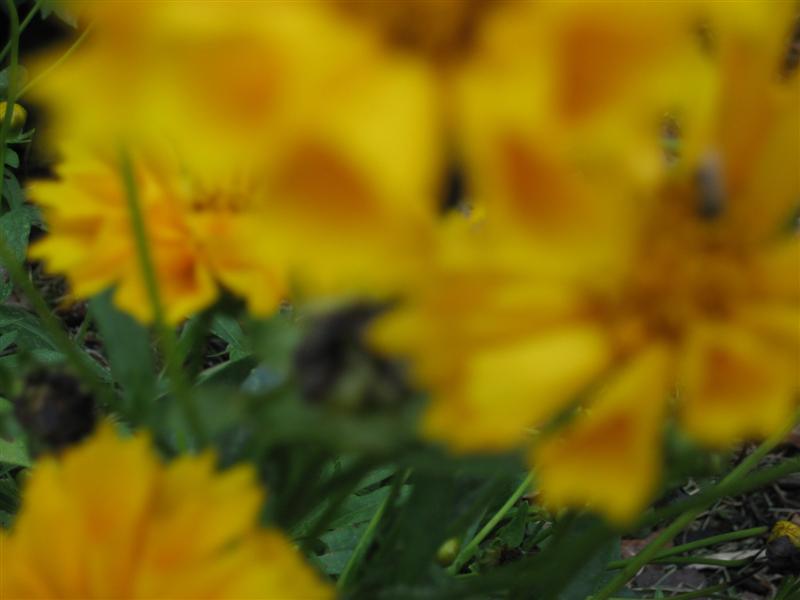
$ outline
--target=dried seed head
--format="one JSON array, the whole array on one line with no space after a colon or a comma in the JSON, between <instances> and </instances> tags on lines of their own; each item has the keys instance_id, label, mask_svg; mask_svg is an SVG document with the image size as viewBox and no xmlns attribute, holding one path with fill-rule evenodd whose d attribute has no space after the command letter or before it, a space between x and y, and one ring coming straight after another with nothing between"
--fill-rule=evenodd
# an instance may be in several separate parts
<instances>
[{"instance_id":1,"label":"dried seed head","mask_svg":"<svg viewBox=\"0 0 800 600\"><path fill-rule=\"evenodd\" d=\"M28 375L22 394L15 401L15 414L19 422L34 438L53 451L58 451L81 440L93 430L96 422L96 415L93 397L81 388L77 379L65 373L54 373L43 370Z\"/></svg>"}]
</instances>

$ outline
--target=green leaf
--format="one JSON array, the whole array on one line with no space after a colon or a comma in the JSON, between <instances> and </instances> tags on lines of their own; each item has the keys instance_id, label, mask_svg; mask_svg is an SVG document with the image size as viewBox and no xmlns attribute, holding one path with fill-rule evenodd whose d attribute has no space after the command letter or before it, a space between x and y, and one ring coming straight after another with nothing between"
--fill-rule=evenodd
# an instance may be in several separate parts
<instances>
[{"instance_id":1,"label":"green leaf","mask_svg":"<svg viewBox=\"0 0 800 600\"><path fill-rule=\"evenodd\" d=\"M16 342L18 331L11 331L0 335L0 352L4 351Z\"/></svg>"},{"instance_id":2,"label":"green leaf","mask_svg":"<svg viewBox=\"0 0 800 600\"><path fill-rule=\"evenodd\" d=\"M499 531L498 537L503 544L509 548L516 548L521 545L525 535L525 530L528 514L528 507L527 502L523 502L517 506L513 517L510 522Z\"/></svg>"},{"instance_id":3,"label":"green leaf","mask_svg":"<svg viewBox=\"0 0 800 600\"><path fill-rule=\"evenodd\" d=\"M7 514L12 515L18 510L20 502L20 496L19 489L14 479L10 475L6 474L0 480L0 511Z\"/></svg>"},{"instance_id":4,"label":"green leaf","mask_svg":"<svg viewBox=\"0 0 800 600\"><path fill-rule=\"evenodd\" d=\"M12 149L6 146L4 158L5 164L13 168L18 168L20 164L20 160L18 154Z\"/></svg>"},{"instance_id":5,"label":"green leaf","mask_svg":"<svg viewBox=\"0 0 800 600\"><path fill-rule=\"evenodd\" d=\"M251 354L250 344L237 320L227 315L216 315L211 326L211 332L221 338L228 343L228 349L230 360L236 360L242 358Z\"/></svg>"},{"instance_id":6,"label":"green leaf","mask_svg":"<svg viewBox=\"0 0 800 600\"><path fill-rule=\"evenodd\" d=\"M3 197L7 200L9 207L12 211L20 209L23 207L25 198L24 193L15 175L9 172L6 177L3 189Z\"/></svg>"},{"instance_id":7,"label":"green leaf","mask_svg":"<svg viewBox=\"0 0 800 600\"><path fill-rule=\"evenodd\" d=\"M390 492L390 488L387 486L362 496L354 495L347 499L341 508L337 516L331 521L330 525L331 529L334 529L368 521L376 511L378 507L386 498Z\"/></svg>"},{"instance_id":8,"label":"green leaf","mask_svg":"<svg viewBox=\"0 0 800 600\"><path fill-rule=\"evenodd\" d=\"M433 574L442 572L435 563L436 553L443 542L451 536L453 513L453 506L457 503L456 488L453 477L444 478L432 473L414 472L409 479L411 492L405 502L392 511L391 522L381 540L375 553L364 566L365 579L376 589L384 587L387 581L400 582L406 585L419 585L430 580Z\"/></svg>"},{"instance_id":9,"label":"green leaf","mask_svg":"<svg viewBox=\"0 0 800 600\"><path fill-rule=\"evenodd\" d=\"M90 313L103 337L106 352L110 363L112 377L121 387L128 406L143 409L151 404L157 396L157 384L149 331L135 320L115 307L111 300L111 292L107 291L91 299L89 304Z\"/></svg>"},{"instance_id":10,"label":"green leaf","mask_svg":"<svg viewBox=\"0 0 800 600\"><path fill-rule=\"evenodd\" d=\"M367 526L368 520L365 520L358 524L353 524L332 530L320 536L320 540L324 543L328 552L341 551L351 551L357 544Z\"/></svg>"},{"instance_id":11,"label":"green leaf","mask_svg":"<svg viewBox=\"0 0 800 600\"><path fill-rule=\"evenodd\" d=\"M13 331L17 333L16 343L21 347L31 351L41 349L55 351L57 348L41 325L37 318L23 309L16 306L0 305L0 331L8 332Z\"/></svg>"},{"instance_id":12,"label":"green leaf","mask_svg":"<svg viewBox=\"0 0 800 600\"><path fill-rule=\"evenodd\" d=\"M205 370L200 373L197 378L197 384L204 387L229 385L235 387L243 384L254 369L257 364L256 360L250 356L246 356L236 360L232 360L216 365Z\"/></svg>"},{"instance_id":13,"label":"green leaf","mask_svg":"<svg viewBox=\"0 0 800 600\"><path fill-rule=\"evenodd\" d=\"M9 81L8 74L8 66L0 71L0 97L7 98ZM27 70L20 65L17 65L17 76L16 89L18 90L24 85L28 78Z\"/></svg>"},{"instance_id":14,"label":"green leaf","mask_svg":"<svg viewBox=\"0 0 800 600\"><path fill-rule=\"evenodd\" d=\"M27 247L31 224L31 213L22 207L10 211L0 218L0 235L11 250L17 263L21 263L24 259ZM4 276L0 281L0 301L7 299L13 288L13 284Z\"/></svg>"},{"instance_id":15,"label":"green leaf","mask_svg":"<svg viewBox=\"0 0 800 600\"><path fill-rule=\"evenodd\" d=\"M351 554L351 550L342 550L332 552L316 557L316 561L323 572L330 576L338 576L343 572L347 564Z\"/></svg>"},{"instance_id":16,"label":"green leaf","mask_svg":"<svg viewBox=\"0 0 800 600\"><path fill-rule=\"evenodd\" d=\"M301 338L300 328L293 322L289 314L279 313L269 319L252 322L250 327L254 353L263 363L281 377L286 377L291 369L294 351Z\"/></svg>"},{"instance_id":17,"label":"green leaf","mask_svg":"<svg viewBox=\"0 0 800 600\"><path fill-rule=\"evenodd\" d=\"M18 466L29 467L32 463L23 438L19 437L10 440L0 437L0 463L8 464Z\"/></svg>"},{"instance_id":18,"label":"green leaf","mask_svg":"<svg viewBox=\"0 0 800 600\"><path fill-rule=\"evenodd\" d=\"M38 363L45 365L58 365L64 362L64 356L61 352L44 348L39 348L31 350L31 355L35 360Z\"/></svg>"},{"instance_id":19,"label":"green leaf","mask_svg":"<svg viewBox=\"0 0 800 600\"><path fill-rule=\"evenodd\" d=\"M52 15L55 15L59 20L73 28L77 28L78 25L76 16L64 6L64 2L57 0L43 0L40 10L40 15L43 20L48 18Z\"/></svg>"},{"instance_id":20,"label":"green leaf","mask_svg":"<svg viewBox=\"0 0 800 600\"><path fill-rule=\"evenodd\" d=\"M607 563L620 558L620 538L617 537L609 541L604 545L578 570L572 574L569 584L559 593L559 599L568 600L584 600L598 590L613 578L615 572L607 570Z\"/></svg>"}]
</instances>

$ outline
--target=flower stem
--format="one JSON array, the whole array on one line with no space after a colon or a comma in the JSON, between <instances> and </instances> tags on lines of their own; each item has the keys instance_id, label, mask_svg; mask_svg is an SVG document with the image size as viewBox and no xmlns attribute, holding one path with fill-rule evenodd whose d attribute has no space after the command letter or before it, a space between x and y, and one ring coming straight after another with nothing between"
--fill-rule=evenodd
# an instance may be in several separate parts
<instances>
[{"instance_id":1,"label":"flower stem","mask_svg":"<svg viewBox=\"0 0 800 600\"><path fill-rule=\"evenodd\" d=\"M30 23L32 19L38 11L41 5L43 0L37 0L34 5L20 24L18 30L17 38L25 30ZM0 61L4 60L11 49L13 41L9 40L0 52Z\"/></svg>"},{"instance_id":2,"label":"flower stem","mask_svg":"<svg viewBox=\"0 0 800 600\"><path fill-rule=\"evenodd\" d=\"M458 573L463 566L469 561L476 552L479 546L505 516L508 512L525 492L529 490L533 480L533 474L529 473L497 512L475 536L461 551L447 570L450 574L454 575Z\"/></svg>"},{"instance_id":3,"label":"flower stem","mask_svg":"<svg viewBox=\"0 0 800 600\"><path fill-rule=\"evenodd\" d=\"M121 176L124 184L141 273L149 299L156 329L163 354L171 392L179 403L189 426L195 438L195 443L201 447L205 444L206 438L204 427L191 395L182 366L175 332L166 322L154 265L150 252L146 227L130 157L125 150L121 148L120 155Z\"/></svg>"}]
</instances>

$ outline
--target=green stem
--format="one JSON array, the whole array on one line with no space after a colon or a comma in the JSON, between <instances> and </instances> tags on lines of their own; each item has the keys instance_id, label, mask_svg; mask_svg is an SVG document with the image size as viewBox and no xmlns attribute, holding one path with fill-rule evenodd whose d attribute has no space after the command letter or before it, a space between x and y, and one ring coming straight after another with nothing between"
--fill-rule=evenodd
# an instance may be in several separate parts
<instances>
[{"instance_id":1,"label":"green stem","mask_svg":"<svg viewBox=\"0 0 800 600\"><path fill-rule=\"evenodd\" d=\"M521 497L524 493L530 489L533 479L533 474L529 473L497 512L476 535L461 551L447 570L450 574L454 575L458 573L463 566L467 563L477 551L480 545L484 540L494 529Z\"/></svg>"},{"instance_id":2,"label":"green stem","mask_svg":"<svg viewBox=\"0 0 800 600\"><path fill-rule=\"evenodd\" d=\"M728 487L733 486L748 474L760 461L767 454L776 446L782 442L797 422L800 411L780 430L767 439L732 471L705 497L703 503L689 509L680 515L624 567L620 573L616 576L594 596L592 600L606 600L627 583L639 570L643 566L656 557L663 546L672 539L686 527L709 505L718 499L728 494Z\"/></svg>"},{"instance_id":3,"label":"green stem","mask_svg":"<svg viewBox=\"0 0 800 600\"><path fill-rule=\"evenodd\" d=\"M35 15L38 11L42 3L42 0L37 0L22 22L19 24L18 35L21 35L28 26ZM0 52L0 62L4 60L6 56L9 52L12 46L11 40L9 40Z\"/></svg>"},{"instance_id":4,"label":"green stem","mask_svg":"<svg viewBox=\"0 0 800 600\"><path fill-rule=\"evenodd\" d=\"M659 553L653 558L656 560L662 559L705 547L736 540L744 539L761 535L767 532L769 528L765 526L730 532L705 538L670 548ZM616 569L623 568L632 561L634 557L628 559L613 561L608 564L608 569Z\"/></svg>"},{"instance_id":5,"label":"green stem","mask_svg":"<svg viewBox=\"0 0 800 600\"><path fill-rule=\"evenodd\" d=\"M410 474L410 470L406 470L403 474L397 473L392 484L392 488L387 496L379 506L366 528L353 551L348 561L337 582L337 589L345 589L351 578L356 573L362 562L365 555L375 536L378 526L381 522L388 508L394 503L401 488Z\"/></svg>"},{"instance_id":6,"label":"green stem","mask_svg":"<svg viewBox=\"0 0 800 600\"><path fill-rule=\"evenodd\" d=\"M90 24L84 30L81 34L65 52L46 69L25 85L17 94L17 98L21 97L33 87L55 70L72 55L73 52L80 46L92 29L94 25Z\"/></svg>"},{"instance_id":7,"label":"green stem","mask_svg":"<svg viewBox=\"0 0 800 600\"><path fill-rule=\"evenodd\" d=\"M19 287L31 303L43 326L58 349L73 366L86 384L90 386L99 401L113 406L113 397L97 372L98 365L77 347L54 316L49 306L30 280L26 271L18 261L13 252L4 239L0 238L0 261L5 267L13 283ZM14 0L6 0L10 24L10 57L7 100L7 108L0 129L0 165L5 165L6 142L13 112L12 108L17 98L16 90L17 80L20 26ZM5 178L0 176L0 197L2 197Z\"/></svg>"},{"instance_id":8,"label":"green stem","mask_svg":"<svg viewBox=\"0 0 800 600\"><path fill-rule=\"evenodd\" d=\"M6 142L13 115L13 107L17 97L17 92L16 88L17 82L20 27L16 6L12 0L5 0L9 14L9 22L10 36L8 44L10 44L11 54L10 63L8 69L8 85L6 97L6 107L0 131L0 140L2 143L0 150L0 168L5 169L5 164ZM0 199L2 196L2 186L4 183L4 177L0 177Z\"/></svg>"},{"instance_id":9,"label":"green stem","mask_svg":"<svg viewBox=\"0 0 800 600\"><path fill-rule=\"evenodd\" d=\"M148 236L132 165L128 154L123 148L120 152L120 166L136 245L138 260L153 315L155 325L165 362L165 366L171 392L179 403L197 444L202 447L206 440L204 427L195 406L183 371L175 332L166 322L155 269L149 249Z\"/></svg>"}]
</instances>

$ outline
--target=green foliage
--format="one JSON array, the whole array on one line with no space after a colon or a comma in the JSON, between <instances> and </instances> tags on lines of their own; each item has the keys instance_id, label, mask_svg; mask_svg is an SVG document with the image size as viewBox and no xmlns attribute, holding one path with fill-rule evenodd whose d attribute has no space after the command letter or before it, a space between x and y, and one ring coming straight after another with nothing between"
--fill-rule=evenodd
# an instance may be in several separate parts
<instances>
[{"instance_id":1,"label":"green foliage","mask_svg":"<svg viewBox=\"0 0 800 600\"><path fill-rule=\"evenodd\" d=\"M104 342L105 352L110 364L111 374L115 382L119 385L127 411L143 420L150 406L158 396L155 370L149 332L129 316L115 309L112 304L110 291L94 297L90 303L90 313L95 322Z\"/></svg>"},{"instance_id":2,"label":"green foliage","mask_svg":"<svg viewBox=\"0 0 800 600\"><path fill-rule=\"evenodd\" d=\"M13 208L0 217L0 234L13 254L15 261L19 264L23 261L26 252L31 226L36 221L37 213L26 206L20 205ZM7 299L11 292L12 285L5 277L0 282L0 301Z\"/></svg>"}]
</instances>

